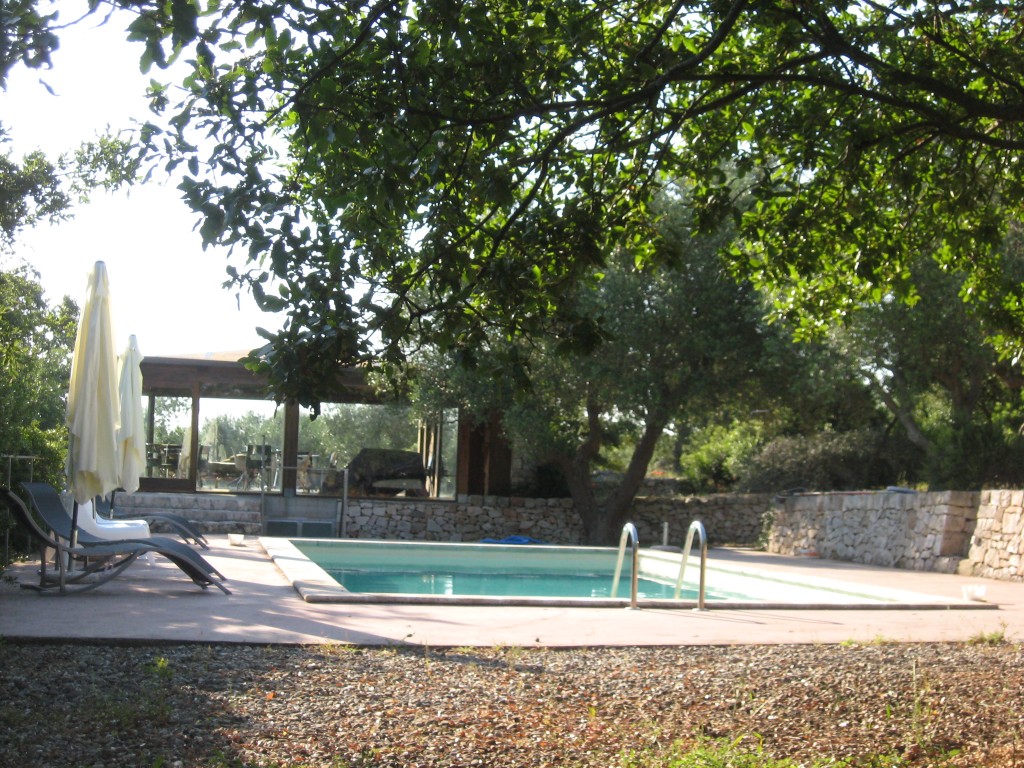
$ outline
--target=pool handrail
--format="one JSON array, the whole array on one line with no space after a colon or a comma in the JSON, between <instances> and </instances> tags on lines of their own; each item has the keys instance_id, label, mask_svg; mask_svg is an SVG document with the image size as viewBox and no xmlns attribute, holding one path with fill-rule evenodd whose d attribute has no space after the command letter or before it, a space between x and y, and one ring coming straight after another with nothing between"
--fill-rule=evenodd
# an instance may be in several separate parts
<instances>
[{"instance_id":1,"label":"pool handrail","mask_svg":"<svg viewBox=\"0 0 1024 768\"><path fill-rule=\"evenodd\" d=\"M674 599L679 599L686 568L695 533L699 536L701 552L698 599L698 605L697 610L705 610L706 565L707 559L707 536L702 521L694 520L689 527L682 554L681 562L674 593Z\"/></svg>"},{"instance_id":2,"label":"pool handrail","mask_svg":"<svg viewBox=\"0 0 1024 768\"><path fill-rule=\"evenodd\" d=\"M632 522L627 522L624 526L620 538L617 560L610 594L611 598L616 596L622 568L627 540L631 541L632 572L631 577L631 585L630 608L638 608L638 588L639 540L637 528Z\"/></svg>"}]
</instances>

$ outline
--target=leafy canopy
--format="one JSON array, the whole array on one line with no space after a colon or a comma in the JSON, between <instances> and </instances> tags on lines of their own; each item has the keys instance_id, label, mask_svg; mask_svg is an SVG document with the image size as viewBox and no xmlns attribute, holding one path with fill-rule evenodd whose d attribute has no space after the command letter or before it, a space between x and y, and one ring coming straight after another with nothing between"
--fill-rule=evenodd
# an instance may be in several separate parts
<instances>
[{"instance_id":1,"label":"leafy canopy","mask_svg":"<svg viewBox=\"0 0 1024 768\"><path fill-rule=\"evenodd\" d=\"M603 329L602 341L584 354L566 355L556 337L512 341L494 337L476 350L479 364L471 369L452 364L451 356L415 354L411 392L418 406L428 413L453 404L483 422L500 413L503 430L512 439L515 455L528 457L526 464L558 466L582 522L588 543L614 543L648 468L660 436L672 420L712 410L748 391L766 373L765 347L772 330L763 328L760 296L747 284L736 283L726 272L717 254L733 234L727 226L714 235L696 236L684 191L657 199L653 207L661 213L653 246L661 263L672 265L673 269L655 269L637 262L635 254L625 249L610 253L600 279L582 281L562 298L562 305ZM595 493L592 471L607 464L609 450L626 443L625 471L603 500ZM502 365L492 359L514 355L528 373L527 387L516 386L506 377L490 375Z\"/></svg>"},{"instance_id":2,"label":"leafy canopy","mask_svg":"<svg viewBox=\"0 0 1024 768\"><path fill-rule=\"evenodd\" d=\"M984 297L999 273L988 257L1020 201L1024 68L1018 8L1011 2L824 0L528 0L318 3L307 0L172 1L124 3L139 14L131 36L145 42L144 65L190 60L183 99L164 124L144 132L151 148L190 170L182 189L201 218L204 239L246 250L250 260L232 279L250 285L267 310L287 309L288 324L258 353L278 395L314 405L329 395L330 375L338 361L402 357L401 339L419 337L468 357L487 334L532 335L557 330L569 346L592 344L597 331L560 302L565 291L601 265L613 246L639 247L648 240L649 203L666 176L694 182L699 220L710 229L722 216L736 217L741 229L733 268L773 291L777 312L798 319L809 331L888 291L913 299L910 257L927 249L946 268L967 270L966 292ZM741 209L722 169L729 162L749 179L754 206ZM1008 345L1022 345L1020 312L1013 310ZM169 109L177 91L155 88L154 106Z\"/></svg>"},{"instance_id":3,"label":"leafy canopy","mask_svg":"<svg viewBox=\"0 0 1024 768\"><path fill-rule=\"evenodd\" d=\"M20 479L48 478L58 482L63 472L63 459L67 443L67 431L65 425L65 398L78 317L78 308L67 296L57 307L48 306L37 275L24 265L9 268L5 265L0 271L0 442L6 453L37 458L32 467L25 461L13 462L12 469Z\"/></svg>"}]
</instances>

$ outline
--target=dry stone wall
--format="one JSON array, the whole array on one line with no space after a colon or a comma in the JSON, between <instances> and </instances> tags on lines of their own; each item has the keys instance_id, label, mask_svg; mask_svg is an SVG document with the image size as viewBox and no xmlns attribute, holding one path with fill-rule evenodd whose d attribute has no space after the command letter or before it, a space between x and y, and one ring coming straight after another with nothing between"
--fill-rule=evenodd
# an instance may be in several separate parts
<instances>
[{"instance_id":1,"label":"dry stone wall","mask_svg":"<svg viewBox=\"0 0 1024 768\"><path fill-rule=\"evenodd\" d=\"M486 538L500 539L510 536L524 536L555 544L580 544L583 539L583 528L570 499L543 499L465 496L454 502L401 500L350 499L342 535L357 538L372 538L451 541L476 541ZM631 519L637 526L642 546L662 542L665 522L669 525L670 544L682 545L690 523L697 518L703 522L711 543L755 543L761 533L761 521L769 500L768 496L723 494L709 497L686 497L675 499L637 498Z\"/></svg>"},{"instance_id":2,"label":"dry stone wall","mask_svg":"<svg viewBox=\"0 0 1024 768\"><path fill-rule=\"evenodd\" d=\"M196 523L204 533L216 534L227 533L243 533L255 535L262 531L262 509L260 496L256 494L232 494L210 493L192 494L140 492L131 494L122 493L115 495L115 504L119 515L126 516L137 515L142 517L149 513L167 512L180 515ZM163 532L167 530L158 521L151 526L154 531Z\"/></svg>"},{"instance_id":3,"label":"dry stone wall","mask_svg":"<svg viewBox=\"0 0 1024 768\"><path fill-rule=\"evenodd\" d=\"M874 565L924 571L955 572L959 560L966 555L968 536L977 506L976 494L959 492L915 493L893 491L883 492L804 494L788 497L774 507L768 551L783 554L809 555Z\"/></svg>"},{"instance_id":4,"label":"dry stone wall","mask_svg":"<svg viewBox=\"0 0 1024 768\"><path fill-rule=\"evenodd\" d=\"M582 530L569 499L538 499L474 496L470 495L452 501L401 499L350 499L343 523L342 535L350 538L469 542L484 539L501 539L511 535L524 536L556 544L578 544L582 538Z\"/></svg>"},{"instance_id":5,"label":"dry stone wall","mask_svg":"<svg viewBox=\"0 0 1024 768\"><path fill-rule=\"evenodd\" d=\"M641 544L663 543L664 525L668 523L668 544L682 546L691 523L698 520L703 524L710 544L715 545L729 544L750 546L758 543L762 536L764 517L771 503L771 497L763 494L718 494L706 496L639 497L634 501L632 521L636 524Z\"/></svg>"},{"instance_id":6,"label":"dry stone wall","mask_svg":"<svg viewBox=\"0 0 1024 768\"><path fill-rule=\"evenodd\" d=\"M583 540L582 525L570 499L540 499L470 495L453 501L403 498L350 498L339 526L344 537L436 541L476 541L487 538L500 539L510 536L524 536L555 544L580 544ZM711 543L755 543L761 531L761 520L768 503L768 496L721 495L705 497L637 498L632 517L644 546L662 542L665 522L669 527L670 544L681 545L692 520L702 520ZM261 498L257 495L141 493L117 497L120 513L145 515L147 511L168 511L185 516L212 533L242 532L252 535L262 533ZM334 504L324 504L324 519L335 519ZM298 516L308 519L314 517L308 510Z\"/></svg>"},{"instance_id":7,"label":"dry stone wall","mask_svg":"<svg viewBox=\"0 0 1024 768\"><path fill-rule=\"evenodd\" d=\"M1024 581L1024 563L1021 558L1024 547L1024 490L986 490L981 492L976 523L970 538L970 546L967 559L961 564L960 572L966 575L1014 581Z\"/></svg>"},{"instance_id":8,"label":"dry stone wall","mask_svg":"<svg viewBox=\"0 0 1024 768\"><path fill-rule=\"evenodd\" d=\"M643 497L636 499L632 517L644 546L661 542L666 521L669 527L669 544L681 545L692 520L702 520L711 544L755 544L762 536L762 524L766 513L771 522L765 541L768 551L781 554L815 556L904 569L945 572L1024 582L1024 491L988 490L980 492L909 493L896 491L852 493L804 494L781 498L756 495L725 495L669 498ZM453 501L405 499L350 499L340 531L346 537L440 541L474 541L520 535L556 544L581 544L583 528L570 500L465 496ZM263 503L258 495L137 493L117 497L121 513L145 515L147 511L171 511L186 516L211 533L243 532L254 535L262 532ZM327 515L333 520L335 501L327 505Z\"/></svg>"}]
</instances>

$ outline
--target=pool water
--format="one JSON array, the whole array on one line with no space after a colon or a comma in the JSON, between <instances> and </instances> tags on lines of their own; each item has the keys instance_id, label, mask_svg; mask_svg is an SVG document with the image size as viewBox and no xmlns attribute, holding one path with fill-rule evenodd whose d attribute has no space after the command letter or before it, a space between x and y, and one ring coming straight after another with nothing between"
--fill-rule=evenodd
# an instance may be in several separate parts
<instances>
[{"instance_id":1,"label":"pool water","mask_svg":"<svg viewBox=\"0 0 1024 768\"><path fill-rule=\"evenodd\" d=\"M427 595L522 596L529 597L630 598L630 577L627 563L624 575L620 578L615 595L611 594L613 572L576 574L554 573L479 573L418 571L327 569L327 573L346 589L355 593L415 594ZM645 578L638 578L638 597L649 599L674 599L674 585ZM696 589L684 587L680 594L681 599L697 600ZM708 591L706 599L723 599L724 596Z\"/></svg>"},{"instance_id":2,"label":"pool water","mask_svg":"<svg viewBox=\"0 0 1024 768\"><path fill-rule=\"evenodd\" d=\"M630 604L630 557L625 558L615 595L611 590L618 553L615 548L536 545L478 544L338 539L289 539L262 536L261 545L306 602L356 602L619 607ZM706 605L733 608L849 608L854 607L977 608L980 604L855 583L801 573L795 576L717 560L713 550L707 566ZM695 606L700 557L695 552L689 559L679 600L673 596L683 557L679 553L640 548L637 597L641 607L687 608Z\"/></svg>"},{"instance_id":3,"label":"pool water","mask_svg":"<svg viewBox=\"0 0 1024 768\"><path fill-rule=\"evenodd\" d=\"M293 539L294 546L348 592L359 594L563 598L630 599L631 558L625 557L616 590L612 593L618 551L610 548L521 545L348 541L328 542ZM673 599L677 566L670 580L640 569L638 581L638 596L650 599ZM692 589L680 594L686 599L697 600L696 592Z\"/></svg>"}]
</instances>

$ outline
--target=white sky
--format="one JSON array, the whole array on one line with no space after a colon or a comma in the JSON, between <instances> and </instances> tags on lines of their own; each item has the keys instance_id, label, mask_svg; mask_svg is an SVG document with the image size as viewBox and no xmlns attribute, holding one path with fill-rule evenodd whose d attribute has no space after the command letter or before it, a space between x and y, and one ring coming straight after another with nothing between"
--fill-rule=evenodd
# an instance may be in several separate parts
<instances>
[{"instance_id":1,"label":"white sky","mask_svg":"<svg viewBox=\"0 0 1024 768\"><path fill-rule=\"evenodd\" d=\"M222 288L227 262L226 251L203 251L193 216L172 184L156 182L113 194L93 192L89 204L75 207L73 220L55 226L41 225L22 234L14 254L37 269L51 304L68 295L84 306L88 274L96 260L105 260L110 279L115 332L119 346L135 333L143 356L154 356L247 350L263 343L254 328L260 325L276 331L279 322L259 311L249 296ZM150 76L163 81L168 76L156 69L144 76L139 69L140 44L127 42L125 28L131 17L122 15L99 27L100 15L62 32L51 70L38 72L19 67L10 76L6 93L0 91L0 116L13 140L0 148L17 158L34 149L43 149L51 159L104 132L107 125L117 130L148 119L145 91ZM77 19L86 7L84 0L60 0L61 22ZM52 96L40 82L41 78L56 92Z\"/></svg>"}]
</instances>

